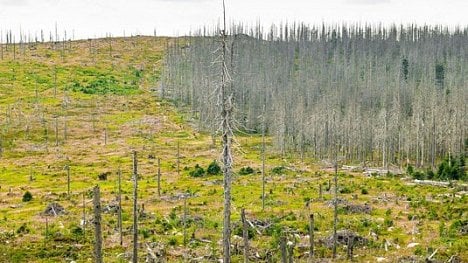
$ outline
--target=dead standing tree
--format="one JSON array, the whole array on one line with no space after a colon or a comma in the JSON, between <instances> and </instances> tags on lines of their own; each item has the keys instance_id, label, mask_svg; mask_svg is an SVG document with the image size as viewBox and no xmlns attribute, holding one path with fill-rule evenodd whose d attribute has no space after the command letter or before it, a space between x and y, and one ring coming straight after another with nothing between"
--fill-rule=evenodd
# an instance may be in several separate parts
<instances>
[{"instance_id":1,"label":"dead standing tree","mask_svg":"<svg viewBox=\"0 0 468 263\"><path fill-rule=\"evenodd\" d=\"M132 155L133 159L133 181L134 185L133 190L133 252L132 261L133 263L137 263L138 261L138 209L137 204L138 206L137 199L138 184L137 159L137 152L133 151Z\"/></svg>"},{"instance_id":2,"label":"dead standing tree","mask_svg":"<svg viewBox=\"0 0 468 263\"><path fill-rule=\"evenodd\" d=\"M99 186L95 186L93 189L93 197L94 215L95 235L95 243L94 248L95 262L97 263L101 263L103 262L102 257L102 242L101 221L101 210L100 195L100 191Z\"/></svg>"},{"instance_id":3,"label":"dead standing tree","mask_svg":"<svg viewBox=\"0 0 468 263\"><path fill-rule=\"evenodd\" d=\"M232 91L228 92L229 75L226 63L227 59L227 45L226 26L225 3L223 0L223 28L221 31L221 84L218 93L218 97L221 108L221 119L222 123L221 127L222 137L222 151L223 173L224 181L223 179L224 198L223 221L223 263L230 263L230 236L231 232L230 228L231 206L231 191L232 159L231 151L232 131Z\"/></svg>"}]
</instances>

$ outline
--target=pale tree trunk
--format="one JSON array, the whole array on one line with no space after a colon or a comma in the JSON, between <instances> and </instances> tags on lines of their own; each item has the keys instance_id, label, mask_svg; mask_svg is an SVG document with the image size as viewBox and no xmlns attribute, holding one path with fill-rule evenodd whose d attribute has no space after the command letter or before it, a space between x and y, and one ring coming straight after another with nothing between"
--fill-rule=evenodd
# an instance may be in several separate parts
<instances>
[{"instance_id":1,"label":"pale tree trunk","mask_svg":"<svg viewBox=\"0 0 468 263\"><path fill-rule=\"evenodd\" d=\"M308 262L311 263L313 262L314 254L314 216L313 214L310 214L309 221L309 258Z\"/></svg>"},{"instance_id":2,"label":"pale tree trunk","mask_svg":"<svg viewBox=\"0 0 468 263\"><path fill-rule=\"evenodd\" d=\"M93 196L94 214L95 236L94 252L95 258L95 262L97 263L101 263L103 262L102 257L102 242L101 221L101 210L100 195L100 191L99 186L95 186L93 189Z\"/></svg>"},{"instance_id":3,"label":"pale tree trunk","mask_svg":"<svg viewBox=\"0 0 468 263\"><path fill-rule=\"evenodd\" d=\"M157 161L158 166L157 175L157 185L158 197L162 196L161 195L160 178L161 180L161 167L160 158L158 158Z\"/></svg>"},{"instance_id":4,"label":"pale tree trunk","mask_svg":"<svg viewBox=\"0 0 468 263\"><path fill-rule=\"evenodd\" d=\"M71 182L70 173L70 166L67 164L65 168L66 168L67 178L67 194L69 200L70 198L70 180Z\"/></svg>"},{"instance_id":5,"label":"pale tree trunk","mask_svg":"<svg viewBox=\"0 0 468 263\"><path fill-rule=\"evenodd\" d=\"M120 244L122 247L123 243L122 226L122 207L121 192L122 194L121 187L121 170L119 167L118 174L118 203L119 207L118 214L118 219L119 237Z\"/></svg>"},{"instance_id":6,"label":"pale tree trunk","mask_svg":"<svg viewBox=\"0 0 468 263\"><path fill-rule=\"evenodd\" d=\"M133 184L134 182L133 189L133 248L132 261L133 263L137 263L138 261L138 210L137 206L138 204L137 200L138 196L137 194L138 190L138 176L137 165L138 167L137 160L137 152L133 150Z\"/></svg>"},{"instance_id":7,"label":"pale tree trunk","mask_svg":"<svg viewBox=\"0 0 468 263\"><path fill-rule=\"evenodd\" d=\"M222 129L222 144L223 149L222 153L223 169L224 180L223 181L224 197L223 220L223 262L227 263L231 262L230 255L230 247L231 243L230 238L231 231L230 227L231 207L231 184L232 166L231 145L232 129L231 131L232 123L231 116L232 106L231 104L232 94L228 94L227 89L228 75L226 65L226 28L225 5L224 0L223 1L223 17L222 44L222 51L221 84L220 91L221 107Z\"/></svg>"},{"instance_id":8,"label":"pale tree trunk","mask_svg":"<svg viewBox=\"0 0 468 263\"><path fill-rule=\"evenodd\" d=\"M86 241L86 207L85 196L85 192L83 192L82 195L82 216L83 234L83 243L87 242Z\"/></svg>"},{"instance_id":9,"label":"pale tree trunk","mask_svg":"<svg viewBox=\"0 0 468 263\"><path fill-rule=\"evenodd\" d=\"M265 106L263 107L262 122L262 171L261 169L262 177L262 212L265 208L265 164L265 120Z\"/></svg>"},{"instance_id":10,"label":"pale tree trunk","mask_svg":"<svg viewBox=\"0 0 468 263\"><path fill-rule=\"evenodd\" d=\"M249 254L248 235L248 227L246 218L245 214L245 210L246 209L242 208L241 213L241 218L243 226L243 232L244 250L244 263L247 263L248 261Z\"/></svg>"}]
</instances>

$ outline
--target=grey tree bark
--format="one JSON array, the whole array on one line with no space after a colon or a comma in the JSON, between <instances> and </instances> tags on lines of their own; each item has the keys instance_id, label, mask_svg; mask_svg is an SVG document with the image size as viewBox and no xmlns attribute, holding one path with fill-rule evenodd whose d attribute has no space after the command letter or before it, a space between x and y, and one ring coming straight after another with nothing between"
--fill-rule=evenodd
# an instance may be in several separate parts
<instances>
[{"instance_id":1,"label":"grey tree bark","mask_svg":"<svg viewBox=\"0 0 468 263\"><path fill-rule=\"evenodd\" d=\"M93 189L93 202L94 218L93 222L95 227L95 237L94 250L95 262L97 263L101 263L103 262L102 255L102 241L101 220L101 207L100 194L100 190L99 186L95 186Z\"/></svg>"}]
</instances>

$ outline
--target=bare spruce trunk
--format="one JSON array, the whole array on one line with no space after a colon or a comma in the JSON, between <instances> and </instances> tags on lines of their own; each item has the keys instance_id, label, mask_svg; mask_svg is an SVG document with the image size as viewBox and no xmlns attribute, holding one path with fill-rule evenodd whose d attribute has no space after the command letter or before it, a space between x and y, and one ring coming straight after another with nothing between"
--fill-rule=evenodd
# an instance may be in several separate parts
<instances>
[{"instance_id":1,"label":"bare spruce trunk","mask_svg":"<svg viewBox=\"0 0 468 263\"><path fill-rule=\"evenodd\" d=\"M82 195L82 214L83 236L83 243L87 242L86 241L86 207L85 196L85 192L83 192Z\"/></svg>"},{"instance_id":2,"label":"bare spruce trunk","mask_svg":"<svg viewBox=\"0 0 468 263\"><path fill-rule=\"evenodd\" d=\"M108 137L108 133L107 124L104 130L104 145L107 145Z\"/></svg>"},{"instance_id":3,"label":"bare spruce trunk","mask_svg":"<svg viewBox=\"0 0 468 263\"><path fill-rule=\"evenodd\" d=\"M313 214L310 214L309 221L309 261L308 261L309 263L313 262L314 254L314 216Z\"/></svg>"},{"instance_id":4,"label":"bare spruce trunk","mask_svg":"<svg viewBox=\"0 0 468 263\"><path fill-rule=\"evenodd\" d=\"M158 166L157 177L157 185L158 197L162 196L161 195L160 178L161 180L161 167L160 158L158 158L157 161Z\"/></svg>"},{"instance_id":5,"label":"bare spruce trunk","mask_svg":"<svg viewBox=\"0 0 468 263\"><path fill-rule=\"evenodd\" d=\"M137 165L138 167L137 160L137 152L133 150L133 184L134 182L133 189L133 250L132 261L133 263L137 263L138 261L138 214L137 207L138 203L137 202L138 178Z\"/></svg>"},{"instance_id":6,"label":"bare spruce trunk","mask_svg":"<svg viewBox=\"0 0 468 263\"><path fill-rule=\"evenodd\" d=\"M59 143L58 138L58 120L57 115L55 118L54 116L55 124L55 146L58 146Z\"/></svg>"},{"instance_id":7,"label":"bare spruce trunk","mask_svg":"<svg viewBox=\"0 0 468 263\"><path fill-rule=\"evenodd\" d=\"M93 189L93 199L94 215L95 235L94 254L96 263L101 263L103 262L102 257L102 242L101 221L101 210L100 195L100 191L99 186L95 186Z\"/></svg>"},{"instance_id":8,"label":"bare spruce trunk","mask_svg":"<svg viewBox=\"0 0 468 263\"><path fill-rule=\"evenodd\" d=\"M281 263L287 263L287 250L286 237L284 233L283 232L280 238L280 245L281 259Z\"/></svg>"},{"instance_id":9,"label":"bare spruce trunk","mask_svg":"<svg viewBox=\"0 0 468 263\"><path fill-rule=\"evenodd\" d=\"M223 169L224 181L223 179L224 198L223 221L223 263L230 263L230 236L231 232L230 228L231 206L231 189L232 159L230 142L231 144L231 132L232 134L231 125L232 124L231 117L231 94L227 95L227 79L228 77L226 65L226 31L225 8L225 4L223 0L223 17L222 44L222 61L221 84L220 90L221 104L222 132L222 141L223 149L222 153Z\"/></svg>"},{"instance_id":10,"label":"bare spruce trunk","mask_svg":"<svg viewBox=\"0 0 468 263\"><path fill-rule=\"evenodd\" d=\"M176 163L177 175L180 175L180 143L181 142L177 141L177 155L176 159L177 157Z\"/></svg>"},{"instance_id":11,"label":"bare spruce trunk","mask_svg":"<svg viewBox=\"0 0 468 263\"><path fill-rule=\"evenodd\" d=\"M122 247L123 243L122 226L122 205L121 192L122 194L121 187L121 171L119 167L118 174L118 203L119 207L118 212L118 219L119 237L120 244Z\"/></svg>"},{"instance_id":12,"label":"bare spruce trunk","mask_svg":"<svg viewBox=\"0 0 468 263\"><path fill-rule=\"evenodd\" d=\"M337 182L337 169L338 165L336 160L335 162L335 166L334 183L334 212L333 231L333 258L336 258L337 250L337 223L338 209L337 190L338 189Z\"/></svg>"},{"instance_id":13,"label":"bare spruce trunk","mask_svg":"<svg viewBox=\"0 0 468 263\"><path fill-rule=\"evenodd\" d=\"M348 237L347 252L347 256L348 260L352 261L353 259L353 251L354 241L354 237Z\"/></svg>"},{"instance_id":14,"label":"bare spruce trunk","mask_svg":"<svg viewBox=\"0 0 468 263\"><path fill-rule=\"evenodd\" d=\"M265 128L265 106L263 107L262 122L262 172L261 170L262 176L262 210L266 209L265 208Z\"/></svg>"},{"instance_id":15,"label":"bare spruce trunk","mask_svg":"<svg viewBox=\"0 0 468 263\"><path fill-rule=\"evenodd\" d=\"M67 176L67 195L70 200L70 178L71 180L70 175L70 166L67 164L65 168L66 168Z\"/></svg>"},{"instance_id":16,"label":"bare spruce trunk","mask_svg":"<svg viewBox=\"0 0 468 263\"><path fill-rule=\"evenodd\" d=\"M187 197L184 197L184 201L183 222L183 242L185 248L187 244Z\"/></svg>"},{"instance_id":17,"label":"bare spruce trunk","mask_svg":"<svg viewBox=\"0 0 468 263\"><path fill-rule=\"evenodd\" d=\"M241 211L241 218L243 226L243 232L244 250L243 252L244 256L244 263L247 263L248 261L249 253L248 234L248 227L246 218L245 214L245 210L244 207Z\"/></svg>"}]
</instances>

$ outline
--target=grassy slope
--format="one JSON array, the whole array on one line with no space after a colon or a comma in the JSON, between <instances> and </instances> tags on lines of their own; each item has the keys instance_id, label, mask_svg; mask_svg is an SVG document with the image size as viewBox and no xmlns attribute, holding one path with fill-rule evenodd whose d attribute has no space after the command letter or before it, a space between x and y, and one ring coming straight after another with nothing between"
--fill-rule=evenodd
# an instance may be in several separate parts
<instances>
[{"instance_id":1,"label":"grassy slope","mask_svg":"<svg viewBox=\"0 0 468 263\"><path fill-rule=\"evenodd\" d=\"M142 176L139 194L150 219L140 220L141 242L160 241L167 245L168 254L172 261L181 261L184 252L180 220L182 213L182 201L164 201L156 196L156 163L147 156L152 155L162 158L162 196L170 196L188 191L195 194L189 201L190 215L202 217L202 221L190 224L188 234L213 243L193 242L187 251L193 255L220 254L218 243L221 237L222 194L221 177L190 178L186 168L199 164L205 167L218 156L218 150L210 148L210 137L192 129L183 114L176 111L169 102L155 98L149 89L155 86L162 66L163 49L170 39L141 37L102 40L70 42L64 52L61 45L39 44L32 48L17 51L16 60L12 60L11 46L0 64L0 122L3 153L0 161L0 262L54 262L74 259L79 262L92 260L92 229L88 225L85 239L75 230L79 225L82 210L81 199L82 193L86 193L88 217L92 211L90 189L97 184L101 185L103 202L107 204L116 197L116 170L121 167L123 174L124 199L123 203L125 236L123 248L118 245L115 214L104 214L105 262L118 262L118 255L130 251L131 239L131 163L130 152L135 149L140 157L139 172ZM368 203L375 208L371 215L340 215L340 228L349 228L368 238L371 230L379 234L379 239L370 246L355 251L358 260L374 262L377 255L392 260L402 255L427 254L427 247L439 248L437 256L444 257L456 253L468 260L463 248L468 245L467 236L439 237L439 230L443 221L447 229L457 218L466 217L466 196L450 204L450 198L439 198L449 190L425 186L408 186L398 178L367 179L358 174L342 174L339 179L351 192L341 196L351 200L353 193L357 195L356 203ZM267 161L267 170L280 165L292 168L281 175L267 174L267 211L261 212L261 195L260 174L236 177L234 181L233 200L233 221L237 224L241 207L245 207L249 218L271 219L283 218L277 225L289 226L305 234L309 209L317 214L316 224L318 239L331 234L332 224L332 209L318 199L318 184L326 185L331 178L330 171L321 170L309 160L303 163L293 156L282 157L270 152ZM236 151L236 169L249 165L258 170L260 166L259 150L260 138L240 134L237 138L240 146ZM92 95L65 89L74 82L84 86L102 79L109 81L110 75L115 78L113 93ZM45 240L45 217L40 214L52 200L61 203L69 213L63 216L48 219L50 237ZM254 237L252 245L262 251L276 248L276 234ZM71 168L71 199L67 198L66 174L64 168L67 163ZM176 142L180 142L182 172L176 173ZM391 246L387 253L382 246L384 239L399 245L400 249ZM33 196L32 202L21 202L22 196L27 189ZM112 172L107 181L98 181L98 175L103 172ZM330 257L330 250L318 246L317 254ZM55 120L57 116L58 146L55 145ZM57 72L57 95L54 95L54 72ZM411 242L421 243L416 248L405 248ZM382 196L390 197L388 202L377 201ZM324 190L324 198L329 200L332 195ZM312 200L310 208L305 207L305 201ZM411 235L413 228L419 229L419 234ZM307 244L304 238L298 238L298 243ZM108 136L107 146L104 142L106 129ZM370 194L360 194L364 187ZM64 139L65 123L68 135ZM34 181L28 181L31 173ZM427 203L426 198L436 201ZM402 198L396 202L394 196Z\"/></svg>"}]
</instances>

